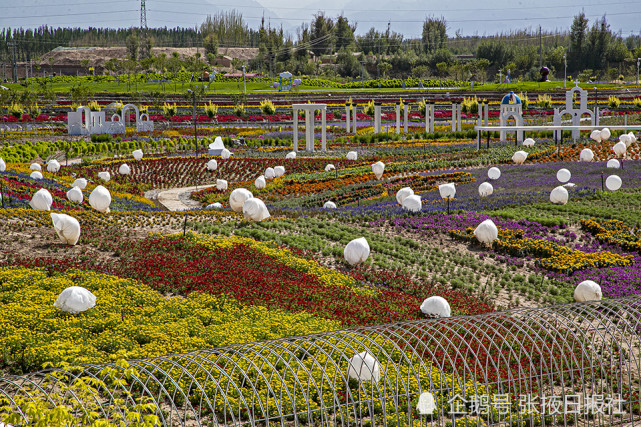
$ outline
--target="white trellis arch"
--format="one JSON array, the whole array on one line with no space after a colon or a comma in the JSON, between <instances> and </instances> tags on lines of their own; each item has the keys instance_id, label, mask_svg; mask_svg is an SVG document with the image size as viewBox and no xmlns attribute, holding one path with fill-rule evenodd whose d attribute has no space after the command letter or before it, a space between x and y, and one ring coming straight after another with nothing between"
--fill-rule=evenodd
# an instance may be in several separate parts
<instances>
[{"instance_id":1,"label":"white trellis arch","mask_svg":"<svg viewBox=\"0 0 641 427\"><path fill-rule=\"evenodd\" d=\"M320 109L321 111L321 147L322 151L326 151L326 114L327 104L293 104L293 149L296 153L298 150L298 111L301 110L305 111L306 146L306 150L311 152L315 151L314 146L314 133L315 121L314 114L315 110Z\"/></svg>"},{"instance_id":2,"label":"white trellis arch","mask_svg":"<svg viewBox=\"0 0 641 427\"><path fill-rule=\"evenodd\" d=\"M562 119L564 115L571 115L572 126L580 126L582 117L585 113L590 116L590 125L596 125L594 112L587 107L588 97L588 92L578 86L578 81L575 87L566 92L566 98L565 109L561 111L557 108L554 109L554 115L553 124L560 126L562 123ZM575 140L580 137L580 131L577 129L572 129L572 138ZM574 100L574 94L578 91L579 107L575 109ZM557 138L561 135L557 134Z\"/></svg>"}]
</instances>

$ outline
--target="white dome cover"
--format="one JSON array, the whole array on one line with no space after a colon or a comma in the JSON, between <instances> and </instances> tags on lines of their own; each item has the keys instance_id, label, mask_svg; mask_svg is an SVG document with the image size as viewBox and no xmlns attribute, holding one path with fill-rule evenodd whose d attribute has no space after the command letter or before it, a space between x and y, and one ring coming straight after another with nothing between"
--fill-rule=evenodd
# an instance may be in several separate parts
<instances>
[{"instance_id":1,"label":"white dome cover","mask_svg":"<svg viewBox=\"0 0 641 427\"><path fill-rule=\"evenodd\" d=\"M442 184L438 187L441 198L445 199L450 198L454 198L456 193L456 188L454 183L450 183L446 184Z\"/></svg>"},{"instance_id":2,"label":"white dome cover","mask_svg":"<svg viewBox=\"0 0 641 427\"><path fill-rule=\"evenodd\" d=\"M535 145L535 143L534 139L530 138L528 138L523 141L522 145L526 147L531 147Z\"/></svg>"},{"instance_id":3,"label":"white dome cover","mask_svg":"<svg viewBox=\"0 0 641 427\"><path fill-rule=\"evenodd\" d=\"M603 128L600 133L601 135L601 139L604 141L609 139L611 135L609 128L605 127L607 128Z\"/></svg>"},{"instance_id":4,"label":"white dome cover","mask_svg":"<svg viewBox=\"0 0 641 427\"><path fill-rule=\"evenodd\" d=\"M60 164L57 160L53 159L47 163L47 171L51 173L57 173L60 169L61 165Z\"/></svg>"},{"instance_id":5,"label":"white dome cover","mask_svg":"<svg viewBox=\"0 0 641 427\"><path fill-rule=\"evenodd\" d=\"M528 154L527 152L523 151L516 151L512 157L512 161L517 164L523 164L527 158Z\"/></svg>"},{"instance_id":6,"label":"white dome cover","mask_svg":"<svg viewBox=\"0 0 641 427\"><path fill-rule=\"evenodd\" d=\"M498 239L498 229L494 223L491 219L487 219L478 225L474 231L474 234L478 240L482 243L487 244L491 244Z\"/></svg>"},{"instance_id":7,"label":"white dome cover","mask_svg":"<svg viewBox=\"0 0 641 427\"><path fill-rule=\"evenodd\" d=\"M142 150L140 149L136 149L138 150L134 150L132 153L133 158L138 161L142 159L144 154Z\"/></svg>"},{"instance_id":8,"label":"white dome cover","mask_svg":"<svg viewBox=\"0 0 641 427\"><path fill-rule=\"evenodd\" d=\"M72 202L78 203L82 203L84 199L84 196L82 192L79 187L75 186L74 186L66 193L68 200Z\"/></svg>"},{"instance_id":9,"label":"white dome cover","mask_svg":"<svg viewBox=\"0 0 641 427\"><path fill-rule=\"evenodd\" d=\"M433 296L424 300L420 307L421 312L429 316L444 318L447 317L451 317L451 309L449 304L447 300L442 297L438 296Z\"/></svg>"},{"instance_id":10,"label":"white dome cover","mask_svg":"<svg viewBox=\"0 0 641 427\"><path fill-rule=\"evenodd\" d=\"M243 215L246 220L257 221L261 221L270 217L269 212L263 201L257 198L252 197L245 201L242 207Z\"/></svg>"},{"instance_id":11,"label":"white dome cover","mask_svg":"<svg viewBox=\"0 0 641 427\"><path fill-rule=\"evenodd\" d=\"M597 142L601 142L602 140L601 135L601 131L595 129L595 130L592 131L589 137Z\"/></svg>"},{"instance_id":12,"label":"white dome cover","mask_svg":"<svg viewBox=\"0 0 641 427\"><path fill-rule=\"evenodd\" d=\"M628 135L630 138L630 142L632 143L637 141L637 138L635 134L632 131L628 133Z\"/></svg>"},{"instance_id":13,"label":"white dome cover","mask_svg":"<svg viewBox=\"0 0 641 427\"><path fill-rule=\"evenodd\" d=\"M621 142L616 143L613 147L613 151L617 156L621 156L625 154L627 150L627 147L626 142L621 141Z\"/></svg>"},{"instance_id":14,"label":"white dome cover","mask_svg":"<svg viewBox=\"0 0 641 427\"><path fill-rule=\"evenodd\" d=\"M274 169L274 173L276 178L283 176L285 174L285 170L284 166L275 166Z\"/></svg>"},{"instance_id":15,"label":"white dome cover","mask_svg":"<svg viewBox=\"0 0 641 427\"><path fill-rule=\"evenodd\" d=\"M30 174L30 178L36 180L44 179L43 178L43 176L41 172L37 171L34 171Z\"/></svg>"},{"instance_id":16,"label":"white dome cover","mask_svg":"<svg viewBox=\"0 0 641 427\"><path fill-rule=\"evenodd\" d=\"M353 161L357 160L358 156L357 152L355 151L349 151L346 156L347 160L349 160Z\"/></svg>"},{"instance_id":17,"label":"white dome cover","mask_svg":"<svg viewBox=\"0 0 641 427\"><path fill-rule=\"evenodd\" d=\"M218 202L217 202L215 203L214 203L207 205L206 209L222 209L222 204Z\"/></svg>"},{"instance_id":18,"label":"white dome cover","mask_svg":"<svg viewBox=\"0 0 641 427\"><path fill-rule=\"evenodd\" d=\"M208 171L213 171L217 169L218 165L217 161L214 159L212 159L207 162L206 166Z\"/></svg>"},{"instance_id":19,"label":"white dome cover","mask_svg":"<svg viewBox=\"0 0 641 427\"><path fill-rule=\"evenodd\" d=\"M41 188L33 195L31 200L29 203L32 209L40 211L49 211L53 202L52 196L47 189Z\"/></svg>"},{"instance_id":20,"label":"white dome cover","mask_svg":"<svg viewBox=\"0 0 641 427\"><path fill-rule=\"evenodd\" d=\"M108 171L98 172L98 177L106 182L109 182L111 177L110 173Z\"/></svg>"},{"instance_id":21,"label":"white dome cover","mask_svg":"<svg viewBox=\"0 0 641 427\"><path fill-rule=\"evenodd\" d=\"M431 415L437 407L435 403L434 396L430 392L424 391L426 392L422 392L419 398L416 409L420 415Z\"/></svg>"},{"instance_id":22,"label":"white dome cover","mask_svg":"<svg viewBox=\"0 0 641 427\"><path fill-rule=\"evenodd\" d=\"M129 175L131 172L131 168L125 163L124 163L119 167L118 172L119 174L124 175Z\"/></svg>"},{"instance_id":23,"label":"white dome cover","mask_svg":"<svg viewBox=\"0 0 641 427\"><path fill-rule=\"evenodd\" d=\"M215 138L213 143L209 144L209 149L214 150L221 150L225 148L224 143L221 137L219 136L215 137Z\"/></svg>"},{"instance_id":24,"label":"white dome cover","mask_svg":"<svg viewBox=\"0 0 641 427\"><path fill-rule=\"evenodd\" d=\"M223 149L221 152L221 158L224 160L228 159L232 156L232 152L231 151L227 149Z\"/></svg>"},{"instance_id":25,"label":"white dome cover","mask_svg":"<svg viewBox=\"0 0 641 427\"><path fill-rule=\"evenodd\" d=\"M223 191L227 190L228 186L228 182L226 180L222 179L217 179L216 182L216 186L217 190L222 191Z\"/></svg>"},{"instance_id":26,"label":"white dome cover","mask_svg":"<svg viewBox=\"0 0 641 427\"><path fill-rule=\"evenodd\" d=\"M580 283L575 289L574 293L574 297L575 301L580 302L594 301L598 301L602 299L602 291L600 285L595 282L590 280L587 280Z\"/></svg>"},{"instance_id":27,"label":"white dome cover","mask_svg":"<svg viewBox=\"0 0 641 427\"><path fill-rule=\"evenodd\" d=\"M478 188L479 194L482 197L486 197L493 194L493 185L488 182L484 182L480 184Z\"/></svg>"},{"instance_id":28,"label":"white dome cover","mask_svg":"<svg viewBox=\"0 0 641 427\"><path fill-rule=\"evenodd\" d=\"M372 170L376 178L380 180L384 172L385 166L384 162L379 161L372 165Z\"/></svg>"},{"instance_id":29,"label":"white dome cover","mask_svg":"<svg viewBox=\"0 0 641 427\"><path fill-rule=\"evenodd\" d=\"M80 236L81 230L80 225L77 219L65 214L61 214L51 213L50 215L53 223L54 229L63 243L70 245L76 245Z\"/></svg>"},{"instance_id":30,"label":"white dome cover","mask_svg":"<svg viewBox=\"0 0 641 427\"><path fill-rule=\"evenodd\" d=\"M582 150L580 154L580 161L589 162L591 162L593 160L594 156L593 150L586 148Z\"/></svg>"},{"instance_id":31,"label":"white dome cover","mask_svg":"<svg viewBox=\"0 0 641 427\"><path fill-rule=\"evenodd\" d=\"M297 153L293 151L287 154L285 158L288 159L296 159Z\"/></svg>"},{"instance_id":32,"label":"white dome cover","mask_svg":"<svg viewBox=\"0 0 641 427\"><path fill-rule=\"evenodd\" d=\"M621 188L622 184L622 180L619 176L615 175L611 175L606 179L605 184L606 188L611 191L616 191Z\"/></svg>"},{"instance_id":33,"label":"white dome cover","mask_svg":"<svg viewBox=\"0 0 641 427\"><path fill-rule=\"evenodd\" d=\"M265 169L264 178L267 179L271 179L275 178L275 172L274 168L270 167L269 167Z\"/></svg>"},{"instance_id":34,"label":"white dome cover","mask_svg":"<svg viewBox=\"0 0 641 427\"><path fill-rule=\"evenodd\" d=\"M234 212L242 212L244 203L249 199L253 198L253 194L248 190L244 188L237 188L231 192L229 202L230 200L230 206Z\"/></svg>"},{"instance_id":35,"label":"white dome cover","mask_svg":"<svg viewBox=\"0 0 641 427\"><path fill-rule=\"evenodd\" d=\"M411 195L409 196L408 196L403 200L402 205L403 209L413 212L420 212L422 209L421 195Z\"/></svg>"},{"instance_id":36,"label":"white dome cover","mask_svg":"<svg viewBox=\"0 0 641 427\"><path fill-rule=\"evenodd\" d=\"M404 187L397 191L396 195L396 199L399 205L403 206L403 200L407 197L414 195L414 191L409 187Z\"/></svg>"},{"instance_id":37,"label":"white dome cover","mask_svg":"<svg viewBox=\"0 0 641 427\"><path fill-rule=\"evenodd\" d=\"M326 209L337 209L337 205L333 202L332 201L328 201L324 203L323 208Z\"/></svg>"},{"instance_id":38,"label":"white dome cover","mask_svg":"<svg viewBox=\"0 0 641 427\"><path fill-rule=\"evenodd\" d=\"M32 163L30 166L30 169L36 171L41 171L42 169L40 164L36 163Z\"/></svg>"},{"instance_id":39,"label":"white dome cover","mask_svg":"<svg viewBox=\"0 0 641 427\"><path fill-rule=\"evenodd\" d=\"M345 246L344 251L344 256L346 260L349 264L353 266L361 263L367 260L369 256L370 252L370 248L368 242L364 237L360 237L351 241Z\"/></svg>"},{"instance_id":40,"label":"white dome cover","mask_svg":"<svg viewBox=\"0 0 641 427\"><path fill-rule=\"evenodd\" d=\"M335 170L335 166L333 164L330 164L326 165L326 166L324 170L328 172L334 170Z\"/></svg>"},{"instance_id":41,"label":"white dome cover","mask_svg":"<svg viewBox=\"0 0 641 427\"><path fill-rule=\"evenodd\" d=\"M562 168L557 171L556 177L559 182L564 183L568 182L571 178L571 173L568 169L564 168Z\"/></svg>"},{"instance_id":42,"label":"white dome cover","mask_svg":"<svg viewBox=\"0 0 641 427\"><path fill-rule=\"evenodd\" d=\"M0 156L0 172L5 172L6 170L6 164L4 160Z\"/></svg>"},{"instance_id":43,"label":"white dome cover","mask_svg":"<svg viewBox=\"0 0 641 427\"><path fill-rule=\"evenodd\" d=\"M58 297L54 303L54 307L72 314L77 314L85 311L95 306L96 298L90 291L82 287L76 286L72 286L65 289Z\"/></svg>"},{"instance_id":44,"label":"white dome cover","mask_svg":"<svg viewBox=\"0 0 641 427\"><path fill-rule=\"evenodd\" d=\"M87 180L84 178L78 178L73 182L72 187L77 187L81 190L83 190L86 188L87 184Z\"/></svg>"},{"instance_id":45,"label":"white dome cover","mask_svg":"<svg viewBox=\"0 0 641 427\"><path fill-rule=\"evenodd\" d=\"M496 180L500 178L501 174L501 172L499 168L497 167L493 167L488 170L488 178L492 180Z\"/></svg>"},{"instance_id":46,"label":"white dome cover","mask_svg":"<svg viewBox=\"0 0 641 427\"><path fill-rule=\"evenodd\" d=\"M620 167L620 162L616 159L612 159L607 162L607 168L612 168L619 169Z\"/></svg>"},{"instance_id":47,"label":"white dome cover","mask_svg":"<svg viewBox=\"0 0 641 427\"><path fill-rule=\"evenodd\" d=\"M621 134L619 137L619 142L624 143L626 147L627 148L631 143L632 142L630 137L629 134Z\"/></svg>"},{"instance_id":48,"label":"white dome cover","mask_svg":"<svg viewBox=\"0 0 641 427\"><path fill-rule=\"evenodd\" d=\"M91 207L100 212L107 213L109 212L109 208L111 201L111 196L109 191L103 186L99 185L90 193L89 199L89 203Z\"/></svg>"},{"instance_id":49,"label":"white dome cover","mask_svg":"<svg viewBox=\"0 0 641 427\"><path fill-rule=\"evenodd\" d=\"M550 201L555 204L559 204L564 205L568 202L569 196L569 194L566 188L562 186L557 186L559 187L554 188L550 194Z\"/></svg>"},{"instance_id":50,"label":"white dome cover","mask_svg":"<svg viewBox=\"0 0 641 427\"><path fill-rule=\"evenodd\" d=\"M259 189L264 189L266 186L266 182L265 177L261 175L261 176L256 179L255 182L255 188L261 190Z\"/></svg>"},{"instance_id":51,"label":"white dome cover","mask_svg":"<svg viewBox=\"0 0 641 427\"><path fill-rule=\"evenodd\" d=\"M361 381L376 382L380 381L380 364L371 354L366 351L364 351L353 356L348 362L348 377Z\"/></svg>"}]
</instances>

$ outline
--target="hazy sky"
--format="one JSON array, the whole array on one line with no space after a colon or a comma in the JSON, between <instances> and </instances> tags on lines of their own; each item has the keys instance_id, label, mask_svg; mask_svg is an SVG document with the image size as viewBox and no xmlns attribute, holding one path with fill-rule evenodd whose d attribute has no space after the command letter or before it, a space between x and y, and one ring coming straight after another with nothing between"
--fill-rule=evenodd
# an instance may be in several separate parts
<instances>
[{"instance_id":1,"label":"hazy sky","mask_svg":"<svg viewBox=\"0 0 641 427\"><path fill-rule=\"evenodd\" d=\"M256 26L263 15L272 26L281 27L293 34L302 21L310 22L313 14L321 10L334 17L342 13L357 24L357 33L363 33L373 26L379 29L385 29L389 23L391 29L402 33L407 37L416 37L420 35L422 21L428 16L444 16L448 24L448 34L453 37L458 30L463 35L478 34L482 35L529 28L535 30L540 26L545 30L568 30L574 16L583 9L591 23L597 18L605 14L610 27L624 36L641 33L641 0L586 0L582 3L577 0L541 0L537 2L529 0L492 0L488 1L470 0L444 1L438 0L261 0L146 0L148 27L198 26L208 13L213 14L220 10L235 8L241 12L251 26ZM36 27L46 24L51 26L112 27L138 26L140 21L140 0L0 0L0 27Z\"/></svg>"}]
</instances>

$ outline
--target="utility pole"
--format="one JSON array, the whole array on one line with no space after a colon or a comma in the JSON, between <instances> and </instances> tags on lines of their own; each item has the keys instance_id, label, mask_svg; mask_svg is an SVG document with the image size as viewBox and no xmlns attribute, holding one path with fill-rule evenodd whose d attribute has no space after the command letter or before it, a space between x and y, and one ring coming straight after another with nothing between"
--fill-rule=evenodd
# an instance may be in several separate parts
<instances>
[{"instance_id":1,"label":"utility pole","mask_svg":"<svg viewBox=\"0 0 641 427\"><path fill-rule=\"evenodd\" d=\"M13 66L12 70L13 72L13 77L14 83L17 83L17 78L18 80L17 74L18 70L17 69L17 56L16 49L17 45L15 41L8 42L8 46L12 47L12 51L13 55L12 54Z\"/></svg>"},{"instance_id":2,"label":"utility pole","mask_svg":"<svg viewBox=\"0 0 641 427\"><path fill-rule=\"evenodd\" d=\"M541 68L543 67L542 58L542 30L540 25L539 28L539 59L540 61L539 68Z\"/></svg>"}]
</instances>

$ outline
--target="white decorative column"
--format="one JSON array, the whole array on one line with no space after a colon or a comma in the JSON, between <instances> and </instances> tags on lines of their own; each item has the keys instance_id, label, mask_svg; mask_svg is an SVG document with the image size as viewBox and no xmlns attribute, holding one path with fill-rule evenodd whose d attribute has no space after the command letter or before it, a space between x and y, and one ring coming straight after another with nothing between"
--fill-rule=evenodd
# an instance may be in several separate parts
<instances>
[{"instance_id":1,"label":"white decorative column","mask_svg":"<svg viewBox=\"0 0 641 427\"><path fill-rule=\"evenodd\" d=\"M457 128L456 123L458 115L457 112L457 105L454 101L451 105L451 132L455 132Z\"/></svg>"},{"instance_id":2,"label":"white decorative column","mask_svg":"<svg viewBox=\"0 0 641 427\"><path fill-rule=\"evenodd\" d=\"M350 105L346 103L345 105L346 107L346 132L349 133L350 133Z\"/></svg>"},{"instance_id":3,"label":"white decorative column","mask_svg":"<svg viewBox=\"0 0 641 427\"><path fill-rule=\"evenodd\" d=\"M457 130L460 132L462 129L462 105L459 103L457 107Z\"/></svg>"},{"instance_id":4,"label":"white decorative column","mask_svg":"<svg viewBox=\"0 0 641 427\"><path fill-rule=\"evenodd\" d=\"M293 107L293 148L294 152L298 152L298 109L295 107Z\"/></svg>"},{"instance_id":5,"label":"white decorative column","mask_svg":"<svg viewBox=\"0 0 641 427\"><path fill-rule=\"evenodd\" d=\"M306 150L312 152L314 151L314 125L315 121L313 111L307 110L306 113Z\"/></svg>"},{"instance_id":6,"label":"white decorative column","mask_svg":"<svg viewBox=\"0 0 641 427\"><path fill-rule=\"evenodd\" d=\"M399 134L400 134L401 121L400 116L401 115L400 108L400 103L398 102L397 101L395 109L396 113L396 133Z\"/></svg>"},{"instance_id":7,"label":"white decorative column","mask_svg":"<svg viewBox=\"0 0 641 427\"><path fill-rule=\"evenodd\" d=\"M354 105L354 110L352 115L353 117L353 133L356 134L357 134L357 107L358 106Z\"/></svg>"},{"instance_id":8,"label":"white decorative column","mask_svg":"<svg viewBox=\"0 0 641 427\"><path fill-rule=\"evenodd\" d=\"M381 133L381 106L380 102L375 102L374 111L374 133L376 134Z\"/></svg>"},{"instance_id":9,"label":"white decorative column","mask_svg":"<svg viewBox=\"0 0 641 427\"><path fill-rule=\"evenodd\" d=\"M404 133L407 134L408 132L408 122L410 106L406 103L404 106Z\"/></svg>"},{"instance_id":10,"label":"white decorative column","mask_svg":"<svg viewBox=\"0 0 641 427\"><path fill-rule=\"evenodd\" d=\"M486 104L484 115L484 126L488 126L489 120L489 101L488 104Z\"/></svg>"},{"instance_id":11,"label":"white decorative column","mask_svg":"<svg viewBox=\"0 0 641 427\"><path fill-rule=\"evenodd\" d=\"M322 151L326 151L326 108L322 108L321 111L322 115L321 122L322 129L321 127L321 149Z\"/></svg>"}]
</instances>

